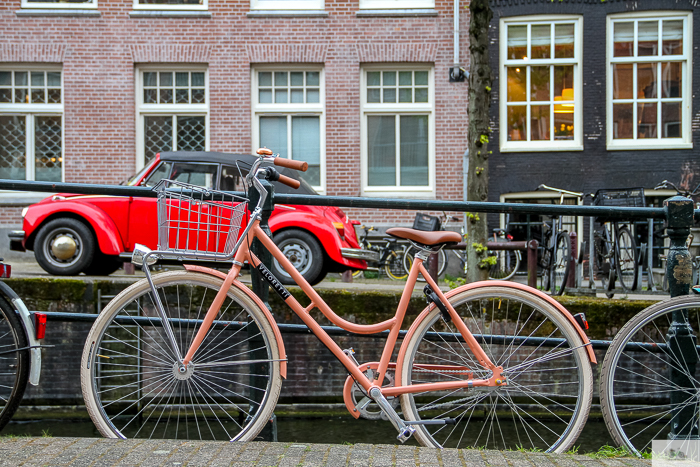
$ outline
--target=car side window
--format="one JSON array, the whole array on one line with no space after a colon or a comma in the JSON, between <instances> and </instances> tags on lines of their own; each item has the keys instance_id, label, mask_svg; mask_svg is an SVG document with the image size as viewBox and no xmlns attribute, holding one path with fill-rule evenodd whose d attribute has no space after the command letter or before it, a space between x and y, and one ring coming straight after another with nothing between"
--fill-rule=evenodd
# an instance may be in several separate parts
<instances>
[{"instance_id":1,"label":"car side window","mask_svg":"<svg viewBox=\"0 0 700 467\"><path fill-rule=\"evenodd\" d=\"M142 186L152 187L156 185L161 179L165 178L169 175L171 167L171 162L163 162L143 181Z\"/></svg>"},{"instance_id":2,"label":"car side window","mask_svg":"<svg viewBox=\"0 0 700 467\"><path fill-rule=\"evenodd\" d=\"M243 187L238 167L223 165L222 168L219 186L219 190L224 191L243 191Z\"/></svg>"},{"instance_id":3,"label":"car side window","mask_svg":"<svg viewBox=\"0 0 700 467\"><path fill-rule=\"evenodd\" d=\"M174 163L170 178L177 181L203 187L209 189L213 189L218 171L218 165L216 164L179 163Z\"/></svg>"}]
</instances>

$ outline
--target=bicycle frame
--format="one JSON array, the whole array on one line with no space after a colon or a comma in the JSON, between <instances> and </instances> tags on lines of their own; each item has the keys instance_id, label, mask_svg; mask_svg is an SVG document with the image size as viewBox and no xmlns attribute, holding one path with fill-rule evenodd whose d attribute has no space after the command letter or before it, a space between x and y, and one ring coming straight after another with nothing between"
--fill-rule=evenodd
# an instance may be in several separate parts
<instances>
[{"instance_id":1,"label":"bicycle frame","mask_svg":"<svg viewBox=\"0 0 700 467\"><path fill-rule=\"evenodd\" d=\"M227 275L222 287L207 313L183 361L184 365L188 365L204 338L217 314L230 285L237 277L245 261L259 270L285 302L345 367L359 385L368 391L373 387L379 388L384 396L394 396L431 390L446 390L473 387L499 386L508 384L501 374L502 368L494 365L424 267L422 258L417 257L412 267L398 306L396 314L392 319L370 325L362 325L349 322L336 315L259 226L259 219L255 219L235 255L233 266ZM419 273L423 274L429 284L446 307L453 322L479 363L493 373L489 379L470 379L381 388L402 325L415 283ZM370 380L363 372L358 364L339 347L310 314L313 308L318 308L328 320L345 330L358 334L372 334L388 330L389 334L379 362L376 379ZM312 302L305 308L278 282L270 272L250 250L249 246L256 237L291 276ZM438 365L439 369L471 374L472 370L466 367L450 365ZM394 379L397 383L401 380L398 376Z\"/></svg>"}]
</instances>

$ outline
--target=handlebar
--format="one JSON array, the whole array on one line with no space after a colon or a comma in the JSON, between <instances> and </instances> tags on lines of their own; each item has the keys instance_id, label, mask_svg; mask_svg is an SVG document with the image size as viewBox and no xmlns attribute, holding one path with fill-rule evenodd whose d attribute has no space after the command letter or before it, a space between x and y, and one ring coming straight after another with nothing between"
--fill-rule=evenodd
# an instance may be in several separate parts
<instances>
[{"instance_id":1,"label":"handlebar","mask_svg":"<svg viewBox=\"0 0 700 467\"><path fill-rule=\"evenodd\" d=\"M656 190L672 188L678 195L686 197L691 197L697 195L700 191L700 184L697 185L693 191L686 190L682 190L677 186L673 183L667 180L664 180L653 188Z\"/></svg>"},{"instance_id":2,"label":"handlebar","mask_svg":"<svg viewBox=\"0 0 700 467\"><path fill-rule=\"evenodd\" d=\"M263 156L267 161L272 160L273 164L279 166L289 168L305 172L308 170L308 163L304 161L293 160L281 157L278 155L273 157L273 152L267 148L260 148L255 152L259 155ZM293 188L299 188L297 186Z\"/></svg>"}]
</instances>

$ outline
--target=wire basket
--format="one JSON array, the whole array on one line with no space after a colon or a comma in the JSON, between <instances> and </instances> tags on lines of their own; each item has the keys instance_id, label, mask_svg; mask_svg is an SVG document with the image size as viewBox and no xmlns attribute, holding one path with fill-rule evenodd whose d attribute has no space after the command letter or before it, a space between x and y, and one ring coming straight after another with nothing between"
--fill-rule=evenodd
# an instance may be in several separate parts
<instances>
[{"instance_id":1,"label":"wire basket","mask_svg":"<svg viewBox=\"0 0 700 467\"><path fill-rule=\"evenodd\" d=\"M157 192L158 220L158 250L176 253L183 253L195 256L199 255L209 259L225 259L231 256L237 240L242 220L245 214L247 199L230 193L203 188L195 185L164 179L153 188Z\"/></svg>"},{"instance_id":2,"label":"wire basket","mask_svg":"<svg viewBox=\"0 0 700 467\"><path fill-rule=\"evenodd\" d=\"M597 206L614 207L646 207L644 188L639 188L607 189L601 189L597 190L592 203ZM602 223L609 222L613 220L620 220L617 218L599 216L595 218L597 222Z\"/></svg>"}]
</instances>

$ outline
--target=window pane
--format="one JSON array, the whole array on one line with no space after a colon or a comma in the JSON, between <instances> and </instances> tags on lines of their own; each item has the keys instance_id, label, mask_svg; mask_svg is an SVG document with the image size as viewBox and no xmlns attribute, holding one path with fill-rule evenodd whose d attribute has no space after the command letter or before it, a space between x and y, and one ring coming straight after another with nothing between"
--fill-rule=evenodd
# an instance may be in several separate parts
<instances>
[{"instance_id":1,"label":"window pane","mask_svg":"<svg viewBox=\"0 0 700 467\"><path fill-rule=\"evenodd\" d=\"M550 67L546 66L530 67L530 76L531 92L530 99L533 101L550 101Z\"/></svg>"},{"instance_id":2,"label":"window pane","mask_svg":"<svg viewBox=\"0 0 700 467\"><path fill-rule=\"evenodd\" d=\"M29 103L29 95L27 90L26 88L24 89L15 89L15 96L14 103Z\"/></svg>"},{"instance_id":3,"label":"window pane","mask_svg":"<svg viewBox=\"0 0 700 467\"><path fill-rule=\"evenodd\" d=\"M275 153L279 153L281 157L288 158L287 139L287 117L260 117L260 146L271 149Z\"/></svg>"},{"instance_id":4,"label":"window pane","mask_svg":"<svg viewBox=\"0 0 700 467\"><path fill-rule=\"evenodd\" d=\"M205 73L201 72L196 72L198 73L191 73L191 85L194 87L204 87L205 85Z\"/></svg>"},{"instance_id":5,"label":"window pane","mask_svg":"<svg viewBox=\"0 0 700 467\"><path fill-rule=\"evenodd\" d=\"M11 103L12 101L12 92L11 88L0 88L0 103Z\"/></svg>"},{"instance_id":6,"label":"window pane","mask_svg":"<svg viewBox=\"0 0 700 467\"><path fill-rule=\"evenodd\" d=\"M31 85L34 87L43 87L44 85L44 72L31 72Z\"/></svg>"},{"instance_id":7,"label":"window pane","mask_svg":"<svg viewBox=\"0 0 700 467\"><path fill-rule=\"evenodd\" d=\"M662 138L681 138L682 131L681 102L676 103L662 103Z\"/></svg>"},{"instance_id":8,"label":"window pane","mask_svg":"<svg viewBox=\"0 0 700 467\"><path fill-rule=\"evenodd\" d=\"M199 89L193 88L191 91L191 103L204 103L205 101L205 89Z\"/></svg>"},{"instance_id":9,"label":"window pane","mask_svg":"<svg viewBox=\"0 0 700 467\"><path fill-rule=\"evenodd\" d=\"M383 85L386 86L395 86L396 84L396 72L383 72Z\"/></svg>"},{"instance_id":10,"label":"window pane","mask_svg":"<svg viewBox=\"0 0 700 467\"><path fill-rule=\"evenodd\" d=\"M31 102L36 104L37 103L45 103L45 91L44 87L39 89L32 89L31 94Z\"/></svg>"},{"instance_id":11,"label":"window pane","mask_svg":"<svg viewBox=\"0 0 700 467\"><path fill-rule=\"evenodd\" d=\"M615 22L613 35L614 37L614 56L619 57L626 57L633 56L634 34L634 22Z\"/></svg>"},{"instance_id":12,"label":"window pane","mask_svg":"<svg viewBox=\"0 0 700 467\"><path fill-rule=\"evenodd\" d=\"M11 76L11 72L4 71L0 71L0 86L11 86L12 82Z\"/></svg>"},{"instance_id":13,"label":"window pane","mask_svg":"<svg viewBox=\"0 0 700 467\"><path fill-rule=\"evenodd\" d=\"M159 96L159 103L164 104L168 104L173 103L173 94L172 89L160 89Z\"/></svg>"},{"instance_id":14,"label":"window pane","mask_svg":"<svg viewBox=\"0 0 700 467\"><path fill-rule=\"evenodd\" d=\"M555 104L554 119L554 137L555 141L574 140L574 129L573 108L568 109L562 105L562 110L558 111Z\"/></svg>"},{"instance_id":15,"label":"window pane","mask_svg":"<svg viewBox=\"0 0 700 467\"><path fill-rule=\"evenodd\" d=\"M188 87L189 85L189 73L177 72L176 75L176 86L181 87Z\"/></svg>"},{"instance_id":16,"label":"window pane","mask_svg":"<svg viewBox=\"0 0 700 467\"><path fill-rule=\"evenodd\" d=\"M320 101L320 94L319 90L310 89L308 90L307 91L307 103L319 103Z\"/></svg>"},{"instance_id":17,"label":"window pane","mask_svg":"<svg viewBox=\"0 0 700 467\"><path fill-rule=\"evenodd\" d=\"M61 84L61 73L59 72L47 72L47 78L48 86L60 86Z\"/></svg>"},{"instance_id":18,"label":"window pane","mask_svg":"<svg viewBox=\"0 0 700 467\"><path fill-rule=\"evenodd\" d=\"M396 89L384 89L383 94L383 102L386 103L395 103L396 101Z\"/></svg>"},{"instance_id":19,"label":"window pane","mask_svg":"<svg viewBox=\"0 0 700 467\"><path fill-rule=\"evenodd\" d=\"M209 189L214 188L214 183L218 169L218 165L214 164L174 163L171 177L176 180L181 182L203 187Z\"/></svg>"},{"instance_id":20,"label":"window pane","mask_svg":"<svg viewBox=\"0 0 700 467\"><path fill-rule=\"evenodd\" d=\"M204 151L206 146L206 125L204 116L177 116L177 150L182 151Z\"/></svg>"},{"instance_id":21,"label":"window pane","mask_svg":"<svg viewBox=\"0 0 700 467\"><path fill-rule=\"evenodd\" d=\"M144 103L148 104L149 103L157 103L157 89L144 89Z\"/></svg>"},{"instance_id":22,"label":"window pane","mask_svg":"<svg viewBox=\"0 0 700 467\"><path fill-rule=\"evenodd\" d=\"M290 84L293 86L303 86L304 82L303 75L305 74L302 72L291 72L290 80Z\"/></svg>"},{"instance_id":23,"label":"window pane","mask_svg":"<svg viewBox=\"0 0 700 467\"><path fill-rule=\"evenodd\" d=\"M276 72L274 73L275 79L275 86L287 86L287 72Z\"/></svg>"},{"instance_id":24,"label":"window pane","mask_svg":"<svg viewBox=\"0 0 700 467\"><path fill-rule=\"evenodd\" d=\"M160 86L172 86L173 84L173 78L172 73L168 72L161 72L159 73L160 79Z\"/></svg>"},{"instance_id":25,"label":"window pane","mask_svg":"<svg viewBox=\"0 0 700 467\"><path fill-rule=\"evenodd\" d=\"M26 72L15 72L15 86L27 86L28 84L28 73Z\"/></svg>"},{"instance_id":26,"label":"window pane","mask_svg":"<svg viewBox=\"0 0 700 467\"><path fill-rule=\"evenodd\" d=\"M270 90L260 90L259 93L259 102L262 103L272 103L272 91Z\"/></svg>"},{"instance_id":27,"label":"window pane","mask_svg":"<svg viewBox=\"0 0 700 467\"><path fill-rule=\"evenodd\" d=\"M405 72L401 71L403 72L399 72L399 85L408 86L412 85L412 72Z\"/></svg>"},{"instance_id":28,"label":"window pane","mask_svg":"<svg viewBox=\"0 0 700 467\"><path fill-rule=\"evenodd\" d=\"M661 63L662 71L662 98L673 98L682 97L681 82L682 64L679 62Z\"/></svg>"},{"instance_id":29,"label":"window pane","mask_svg":"<svg viewBox=\"0 0 700 467\"><path fill-rule=\"evenodd\" d=\"M657 63L639 63L637 66L637 98L657 98Z\"/></svg>"},{"instance_id":30,"label":"window pane","mask_svg":"<svg viewBox=\"0 0 700 467\"><path fill-rule=\"evenodd\" d=\"M0 178L6 179L21 180L26 179L26 122L24 116L0 116Z\"/></svg>"},{"instance_id":31,"label":"window pane","mask_svg":"<svg viewBox=\"0 0 700 467\"><path fill-rule=\"evenodd\" d=\"M61 103L61 89L55 89L49 88L47 92L48 94L48 103Z\"/></svg>"},{"instance_id":32,"label":"window pane","mask_svg":"<svg viewBox=\"0 0 700 467\"><path fill-rule=\"evenodd\" d=\"M637 109L637 119L639 123L637 130L637 138L641 139L652 138L657 138L657 103L639 103Z\"/></svg>"},{"instance_id":33,"label":"window pane","mask_svg":"<svg viewBox=\"0 0 700 467\"><path fill-rule=\"evenodd\" d=\"M277 89L275 91L275 103L287 103L288 101L288 94L286 89L283 90Z\"/></svg>"},{"instance_id":34,"label":"window pane","mask_svg":"<svg viewBox=\"0 0 700 467\"><path fill-rule=\"evenodd\" d=\"M428 78L429 74L428 71L416 71L415 74L415 85L418 86L427 86L428 84Z\"/></svg>"},{"instance_id":35,"label":"window pane","mask_svg":"<svg viewBox=\"0 0 700 467\"><path fill-rule=\"evenodd\" d=\"M157 86L157 73L155 72L144 72L143 75L144 82L144 86L154 87Z\"/></svg>"},{"instance_id":36,"label":"window pane","mask_svg":"<svg viewBox=\"0 0 700 467\"><path fill-rule=\"evenodd\" d=\"M627 104L613 104L613 139L632 139L634 133L633 110L634 104L631 103Z\"/></svg>"},{"instance_id":37,"label":"window pane","mask_svg":"<svg viewBox=\"0 0 700 467\"><path fill-rule=\"evenodd\" d=\"M381 90L379 89L368 89L367 92L367 102L370 103L380 103L381 101Z\"/></svg>"},{"instance_id":38,"label":"window pane","mask_svg":"<svg viewBox=\"0 0 700 467\"><path fill-rule=\"evenodd\" d=\"M410 88L400 88L399 91L399 102L402 103L411 103L412 101L412 89Z\"/></svg>"},{"instance_id":39,"label":"window pane","mask_svg":"<svg viewBox=\"0 0 700 467\"><path fill-rule=\"evenodd\" d=\"M526 67L518 68L520 67L507 67L508 82L507 85L508 93L507 102L526 101Z\"/></svg>"},{"instance_id":40,"label":"window pane","mask_svg":"<svg viewBox=\"0 0 700 467\"><path fill-rule=\"evenodd\" d=\"M320 79L319 81L320 73L318 72L307 72L306 75L306 81L307 79L306 85L309 86L319 86L320 84Z\"/></svg>"},{"instance_id":41,"label":"window pane","mask_svg":"<svg viewBox=\"0 0 700 467\"><path fill-rule=\"evenodd\" d=\"M367 75L367 85L370 86L379 86L381 85L380 72L368 72Z\"/></svg>"},{"instance_id":42,"label":"window pane","mask_svg":"<svg viewBox=\"0 0 700 467\"><path fill-rule=\"evenodd\" d=\"M659 21L640 21L638 24L638 56L649 56L658 55L658 31Z\"/></svg>"},{"instance_id":43,"label":"window pane","mask_svg":"<svg viewBox=\"0 0 700 467\"><path fill-rule=\"evenodd\" d=\"M175 96L175 102L178 103L182 103L186 104L189 103L189 90L187 89L176 89Z\"/></svg>"},{"instance_id":44,"label":"window pane","mask_svg":"<svg viewBox=\"0 0 700 467\"><path fill-rule=\"evenodd\" d=\"M294 159L308 162L309 166L307 172L300 172L299 175L312 185L317 186L321 185L320 163L321 159L320 136L320 119L316 116L311 117L292 117L292 155Z\"/></svg>"},{"instance_id":45,"label":"window pane","mask_svg":"<svg viewBox=\"0 0 700 467\"><path fill-rule=\"evenodd\" d=\"M37 116L35 120L35 180L39 181L60 182L61 180L62 155L61 132L61 117L57 116Z\"/></svg>"},{"instance_id":46,"label":"window pane","mask_svg":"<svg viewBox=\"0 0 700 467\"><path fill-rule=\"evenodd\" d=\"M561 101L573 101L574 95L573 96L574 76L573 66L554 66L554 96L561 96Z\"/></svg>"},{"instance_id":47,"label":"window pane","mask_svg":"<svg viewBox=\"0 0 700 467\"><path fill-rule=\"evenodd\" d=\"M508 48L507 55L509 59L523 59L527 57L527 26L524 25L520 26L508 26L507 35L507 46Z\"/></svg>"},{"instance_id":48,"label":"window pane","mask_svg":"<svg viewBox=\"0 0 700 467\"><path fill-rule=\"evenodd\" d=\"M662 37L663 45L663 55L679 55L683 54L683 20L675 20L673 21L663 21L663 33Z\"/></svg>"},{"instance_id":49,"label":"window pane","mask_svg":"<svg viewBox=\"0 0 700 467\"><path fill-rule=\"evenodd\" d=\"M550 140L550 106L535 105L531 107L531 140L535 141Z\"/></svg>"},{"instance_id":50,"label":"window pane","mask_svg":"<svg viewBox=\"0 0 700 467\"><path fill-rule=\"evenodd\" d=\"M545 25L533 25L531 29L531 59L545 59L551 57L551 27L550 23Z\"/></svg>"},{"instance_id":51,"label":"window pane","mask_svg":"<svg viewBox=\"0 0 700 467\"><path fill-rule=\"evenodd\" d=\"M259 86L271 86L272 84L272 76L271 72L262 72L258 73L258 78Z\"/></svg>"},{"instance_id":52,"label":"window pane","mask_svg":"<svg viewBox=\"0 0 700 467\"><path fill-rule=\"evenodd\" d=\"M145 116L144 121L145 129L144 133L145 137L145 157L146 161L152 160L156 153L163 151L173 151L173 139L172 116Z\"/></svg>"},{"instance_id":53,"label":"window pane","mask_svg":"<svg viewBox=\"0 0 700 467\"><path fill-rule=\"evenodd\" d=\"M429 182L428 157L428 115L419 115L415 116L400 116L400 186L427 186Z\"/></svg>"},{"instance_id":54,"label":"window pane","mask_svg":"<svg viewBox=\"0 0 700 467\"><path fill-rule=\"evenodd\" d=\"M526 106L509 106L507 111L508 115L508 141L525 141L527 137L525 130L526 116Z\"/></svg>"},{"instance_id":55,"label":"window pane","mask_svg":"<svg viewBox=\"0 0 700 467\"><path fill-rule=\"evenodd\" d=\"M632 99L634 96L633 74L634 66L633 64L613 64L613 99Z\"/></svg>"},{"instance_id":56,"label":"window pane","mask_svg":"<svg viewBox=\"0 0 700 467\"><path fill-rule=\"evenodd\" d=\"M575 53L574 44L575 24L555 24L555 58L573 58Z\"/></svg>"},{"instance_id":57,"label":"window pane","mask_svg":"<svg viewBox=\"0 0 700 467\"><path fill-rule=\"evenodd\" d=\"M395 132L396 118L393 116L367 116L368 140L368 186L394 186L396 183L396 147Z\"/></svg>"},{"instance_id":58,"label":"window pane","mask_svg":"<svg viewBox=\"0 0 700 467\"><path fill-rule=\"evenodd\" d=\"M415 102L418 103L427 103L428 101L428 88L416 88L415 91Z\"/></svg>"},{"instance_id":59,"label":"window pane","mask_svg":"<svg viewBox=\"0 0 700 467\"><path fill-rule=\"evenodd\" d=\"M291 103L303 103L304 101L303 96L304 94L303 89L292 89L291 92Z\"/></svg>"}]
</instances>

